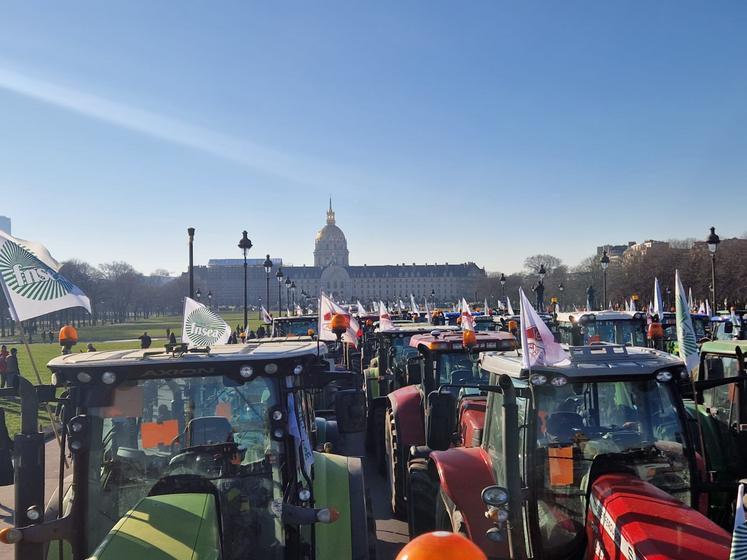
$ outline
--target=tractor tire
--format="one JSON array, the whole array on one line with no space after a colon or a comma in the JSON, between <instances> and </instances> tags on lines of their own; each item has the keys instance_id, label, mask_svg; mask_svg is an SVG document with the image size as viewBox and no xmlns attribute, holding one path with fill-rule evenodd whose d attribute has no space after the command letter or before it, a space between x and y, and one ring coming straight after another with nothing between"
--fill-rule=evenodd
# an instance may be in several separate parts
<instances>
[{"instance_id":1,"label":"tractor tire","mask_svg":"<svg viewBox=\"0 0 747 560\"><path fill-rule=\"evenodd\" d=\"M426 459L412 459L408 467L408 489L407 512L409 537L412 539L422 534L435 530L436 501L439 497L438 485L431 477L428 471L428 464Z\"/></svg>"},{"instance_id":2,"label":"tractor tire","mask_svg":"<svg viewBox=\"0 0 747 560\"><path fill-rule=\"evenodd\" d=\"M406 510L404 498L404 483L402 471L402 462L398 445L397 438L396 423L391 409L387 409L385 419L385 454L387 478L389 484L391 500L391 506L394 516L399 519L404 519L406 515Z\"/></svg>"},{"instance_id":3,"label":"tractor tire","mask_svg":"<svg viewBox=\"0 0 747 560\"><path fill-rule=\"evenodd\" d=\"M372 502L368 488L366 488L366 505L367 517L368 539L368 560L376 560L377 552L377 542L376 521L373 512Z\"/></svg>"},{"instance_id":4,"label":"tractor tire","mask_svg":"<svg viewBox=\"0 0 747 560\"><path fill-rule=\"evenodd\" d=\"M447 507L444 495L442 490L439 490L435 501L436 501L434 511L434 520L435 530L453 532L453 526L449 512L449 508Z\"/></svg>"}]
</instances>

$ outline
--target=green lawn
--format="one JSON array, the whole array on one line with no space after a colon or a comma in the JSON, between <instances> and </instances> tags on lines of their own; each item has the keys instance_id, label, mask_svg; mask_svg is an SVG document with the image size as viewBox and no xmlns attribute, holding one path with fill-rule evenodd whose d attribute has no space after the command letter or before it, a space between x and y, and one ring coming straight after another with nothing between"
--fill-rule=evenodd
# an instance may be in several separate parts
<instances>
[{"instance_id":1,"label":"green lawn","mask_svg":"<svg viewBox=\"0 0 747 560\"><path fill-rule=\"evenodd\" d=\"M172 316L148 319L130 323L79 328L79 343L73 348L74 352L85 351L88 343L93 343L97 351L139 348L139 342L136 338L146 331L153 339L153 347L161 347L166 341L166 328L173 330L178 338L181 334L182 316ZM32 356L40 375L42 383L49 383L51 373L46 365L51 359L62 354L59 344L40 343L37 337L30 346ZM22 344L15 342L5 342L9 348L18 348L19 366L22 375L34 383L38 383L28 352ZM0 400L0 405L6 410L6 422L11 436L18 431L20 424L20 410L17 400ZM232 328L243 321L243 312L226 312L220 314ZM261 325L255 312L249 319L249 328L255 330ZM45 412L39 412L40 423L48 426L49 420Z\"/></svg>"}]
</instances>

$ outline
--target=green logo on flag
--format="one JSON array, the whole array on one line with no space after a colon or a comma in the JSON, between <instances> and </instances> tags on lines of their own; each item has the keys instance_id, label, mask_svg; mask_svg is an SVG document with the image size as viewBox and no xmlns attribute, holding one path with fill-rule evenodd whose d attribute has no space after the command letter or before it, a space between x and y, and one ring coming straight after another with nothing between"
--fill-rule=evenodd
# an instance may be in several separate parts
<instances>
[{"instance_id":1,"label":"green logo on flag","mask_svg":"<svg viewBox=\"0 0 747 560\"><path fill-rule=\"evenodd\" d=\"M62 297L72 292L76 289L74 285L62 276L39 260L34 254L15 243L6 240L0 251L0 273L6 286L20 296L37 301L47 301Z\"/></svg>"},{"instance_id":2,"label":"green logo on flag","mask_svg":"<svg viewBox=\"0 0 747 560\"><path fill-rule=\"evenodd\" d=\"M678 341L680 341L680 356L690 356L694 354L698 354L698 347L696 338L691 321L689 319L689 313L684 305L681 304L676 306L676 325L678 332Z\"/></svg>"},{"instance_id":3,"label":"green logo on flag","mask_svg":"<svg viewBox=\"0 0 747 560\"><path fill-rule=\"evenodd\" d=\"M199 307L188 314L186 321L186 334L189 340L195 345L201 347L207 347L216 344L227 332L228 327L223 320L204 307Z\"/></svg>"}]
</instances>

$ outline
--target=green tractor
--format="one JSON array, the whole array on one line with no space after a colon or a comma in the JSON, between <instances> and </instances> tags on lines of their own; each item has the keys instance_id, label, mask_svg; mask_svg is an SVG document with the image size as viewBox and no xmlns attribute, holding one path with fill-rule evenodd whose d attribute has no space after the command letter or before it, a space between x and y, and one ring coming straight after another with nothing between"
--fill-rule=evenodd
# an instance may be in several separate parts
<instances>
[{"instance_id":1,"label":"green tractor","mask_svg":"<svg viewBox=\"0 0 747 560\"><path fill-rule=\"evenodd\" d=\"M22 402L22 430L13 443L16 504L15 527L0 533L0 540L15 545L16 560L70 559L204 559L369 558L375 554L375 536L360 458L317 451L354 449L365 436L365 402L358 374L328 371L324 355L326 347L308 339L295 341L264 339L247 344L188 350L185 345L169 346L164 350L129 350L66 355L51 360L52 385L36 387L23 378L17 392ZM44 508L44 439L37 429L37 409L44 402L55 405L62 428L61 438L72 458L71 475L60 482L50 504ZM316 417L312 396L331 383L337 386L331 412L324 418Z\"/></svg>"}]
</instances>

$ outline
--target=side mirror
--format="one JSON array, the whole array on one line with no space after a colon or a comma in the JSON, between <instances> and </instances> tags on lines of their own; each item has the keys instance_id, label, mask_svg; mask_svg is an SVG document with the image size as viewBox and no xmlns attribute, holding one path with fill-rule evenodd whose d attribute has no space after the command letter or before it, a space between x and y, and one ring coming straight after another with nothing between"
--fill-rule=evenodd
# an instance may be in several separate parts
<instances>
[{"instance_id":1,"label":"side mirror","mask_svg":"<svg viewBox=\"0 0 747 560\"><path fill-rule=\"evenodd\" d=\"M456 427L456 398L452 393L433 391L428 396L428 404L425 417L426 439L426 445L433 450L446 450L450 447L452 440L452 436Z\"/></svg>"},{"instance_id":2,"label":"side mirror","mask_svg":"<svg viewBox=\"0 0 747 560\"><path fill-rule=\"evenodd\" d=\"M9 436L5 420L5 410L0 407L0 486L14 485L14 470L12 460L13 443Z\"/></svg>"},{"instance_id":3,"label":"side mirror","mask_svg":"<svg viewBox=\"0 0 747 560\"><path fill-rule=\"evenodd\" d=\"M342 433L347 433L364 432L366 429L366 397L364 391L360 389L346 389L338 391L335 395L335 410L338 429Z\"/></svg>"}]
</instances>

